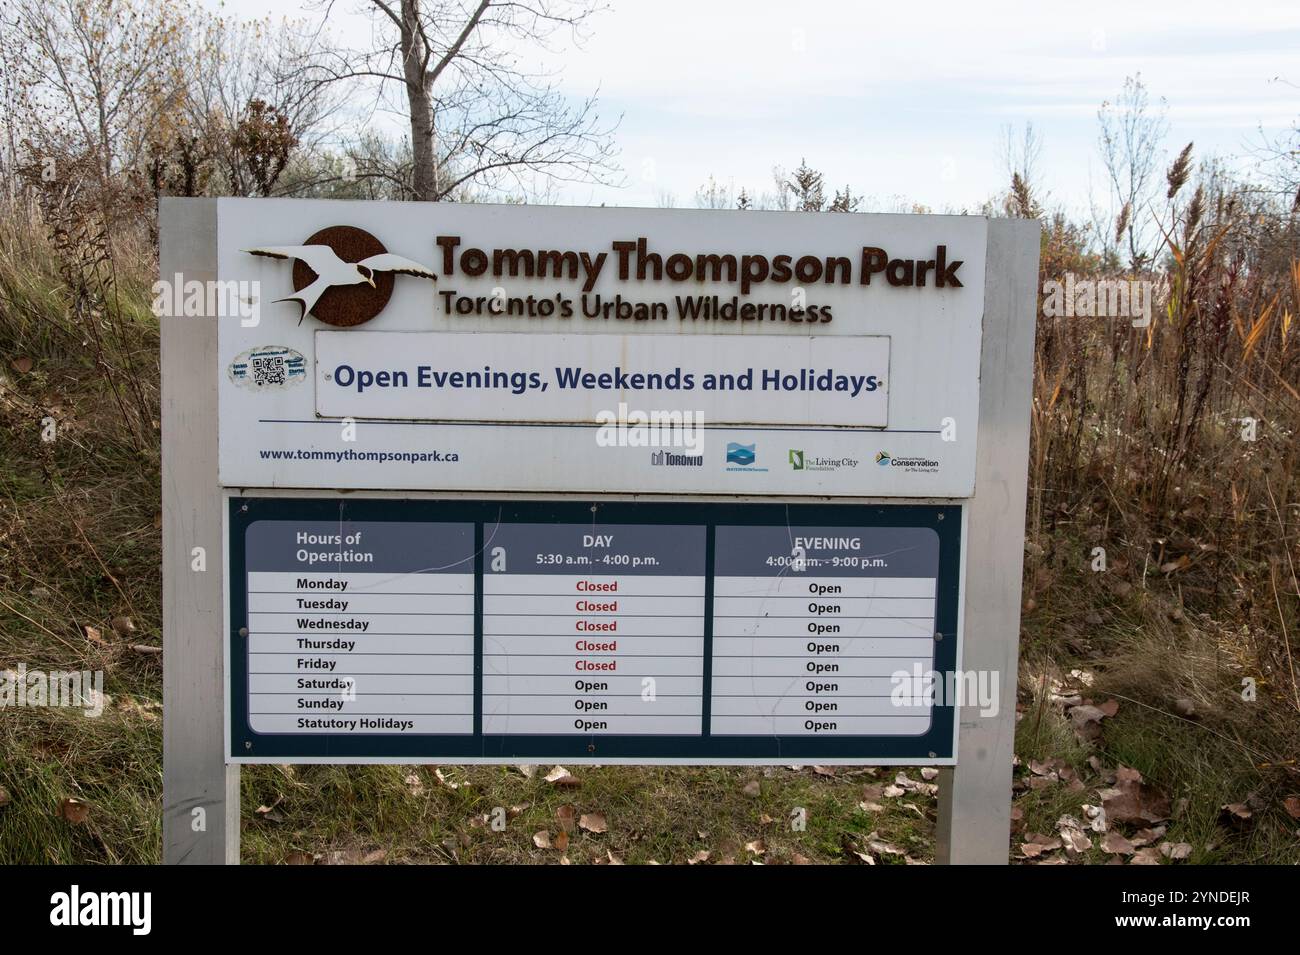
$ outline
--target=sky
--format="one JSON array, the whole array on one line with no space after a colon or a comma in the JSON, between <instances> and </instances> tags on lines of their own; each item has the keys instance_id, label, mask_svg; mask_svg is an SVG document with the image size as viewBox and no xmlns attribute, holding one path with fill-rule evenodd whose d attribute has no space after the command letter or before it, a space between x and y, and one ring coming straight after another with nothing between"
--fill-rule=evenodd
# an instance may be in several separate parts
<instances>
[{"instance_id":1,"label":"sky","mask_svg":"<svg viewBox=\"0 0 1300 955\"><path fill-rule=\"evenodd\" d=\"M1124 0L1014 2L930 0L924 3L732 0L609 0L610 8L594 17L582 46L567 46L544 62L563 69L560 88L577 99L598 90L601 117L621 119L615 137L622 173L621 187L561 184L551 199L564 204L692 207L697 188L711 176L734 190L771 191L773 166L792 169L803 160L824 173L828 192L847 184L877 210L918 203L938 212L975 208L1005 187L1004 132L1031 123L1043 141L1037 169L1048 202L1078 213L1106 192L1097 144L1097 107L1118 94L1127 76L1139 73L1154 100L1167 103L1166 160L1195 140L1197 157L1219 156L1248 171L1262 136L1288 130L1300 114L1300 0ZM239 16L319 16L319 9L280 0L226 0L224 10ZM364 0L337 0L330 28L338 36L368 36Z\"/></svg>"}]
</instances>

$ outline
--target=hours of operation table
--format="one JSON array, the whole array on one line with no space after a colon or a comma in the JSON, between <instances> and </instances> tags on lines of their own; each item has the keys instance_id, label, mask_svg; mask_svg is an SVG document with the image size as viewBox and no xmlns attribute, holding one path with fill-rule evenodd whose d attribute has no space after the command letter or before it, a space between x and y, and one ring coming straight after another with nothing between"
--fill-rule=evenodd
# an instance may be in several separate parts
<instances>
[{"instance_id":1,"label":"hours of operation table","mask_svg":"<svg viewBox=\"0 0 1300 955\"><path fill-rule=\"evenodd\" d=\"M950 704L913 695L919 681L955 669L960 513L959 506L363 500L340 502L264 498L232 501L233 562L246 586L231 596L231 750L235 758L272 760L276 754L367 761L441 756L479 761L674 758L686 761L949 757L954 711Z\"/></svg>"}]
</instances>

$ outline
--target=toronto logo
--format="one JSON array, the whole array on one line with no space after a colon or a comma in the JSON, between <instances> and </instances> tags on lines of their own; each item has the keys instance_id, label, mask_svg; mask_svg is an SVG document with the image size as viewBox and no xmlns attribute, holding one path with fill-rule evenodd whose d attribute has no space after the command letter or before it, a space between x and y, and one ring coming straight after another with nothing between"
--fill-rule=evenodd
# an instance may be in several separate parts
<instances>
[{"instance_id":1,"label":"toronto logo","mask_svg":"<svg viewBox=\"0 0 1300 955\"><path fill-rule=\"evenodd\" d=\"M388 252L379 240L363 230L348 226L334 226L318 231L299 246L274 246L244 250L254 255L293 261L293 294L275 301L296 303L301 307L300 322L309 314L326 324L338 327L351 327L370 321L384 308L392 294L397 273L437 281L437 274L419 263Z\"/></svg>"}]
</instances>

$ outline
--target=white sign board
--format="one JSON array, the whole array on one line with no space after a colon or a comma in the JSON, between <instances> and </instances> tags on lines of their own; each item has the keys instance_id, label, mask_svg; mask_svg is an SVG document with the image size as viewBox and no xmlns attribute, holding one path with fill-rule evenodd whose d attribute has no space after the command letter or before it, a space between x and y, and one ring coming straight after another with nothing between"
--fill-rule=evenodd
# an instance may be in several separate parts
<instances>
[{"instance_id":1,"label":"white sign board","mask_svg":"<svg viewBox=\"0 0 1300 955\"><path fill-rule=\"evenodd\" d=\"M220 480L225 486L555 492L729 493L963 498L973 494L987 221L977 217L806 214L223 199L218 204L218 277L245 305L219 322ZM644 420L703 425L695 439L638 441L635 425Z\"/></svg>"}]
</instances>

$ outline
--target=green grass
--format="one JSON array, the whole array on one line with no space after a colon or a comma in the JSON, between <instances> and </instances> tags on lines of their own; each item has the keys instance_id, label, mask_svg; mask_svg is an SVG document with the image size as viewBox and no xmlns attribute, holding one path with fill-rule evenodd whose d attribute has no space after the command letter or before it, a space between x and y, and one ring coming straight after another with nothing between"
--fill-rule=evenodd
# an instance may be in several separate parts
<instances>
[{"instance_id":1,"label":"green grass","mask_svg":"<svg viewBox=\"0 0 1300 955\"><path fill-rule=\"evenodd\" d=\"M246 767L242 779L244 862L278 864L301 852L327 861L339 852L356 859L375 849L386 849L385 862L502 863L608 863L610 853L625 864L685 863L704 851L708 863L857 862L852 851L864 848L869 833L920 860L932 857L934 798L918 795L879 800L885 812L862 811L864 784L892 780L897 769L836 768L830 777L808 767L722 768L569 767L582 785L563 789L545 781L545 765L530 780L516 767L439 767L450 786L436 779L434 767L298 767ZM553 843L563 827L556 810L571 805L578 815L598 813L604 817L608 831L596 835L573 825L567 849L536 847L533 834L546 830ZM490 822L498 806L508 819L503 831L494 830ZM880 863L903 862L903 856L884 856ZM745 788L757 780L757 795ZM414 774L418 788L405 781Z\"/></svg>"}]
</instances>

